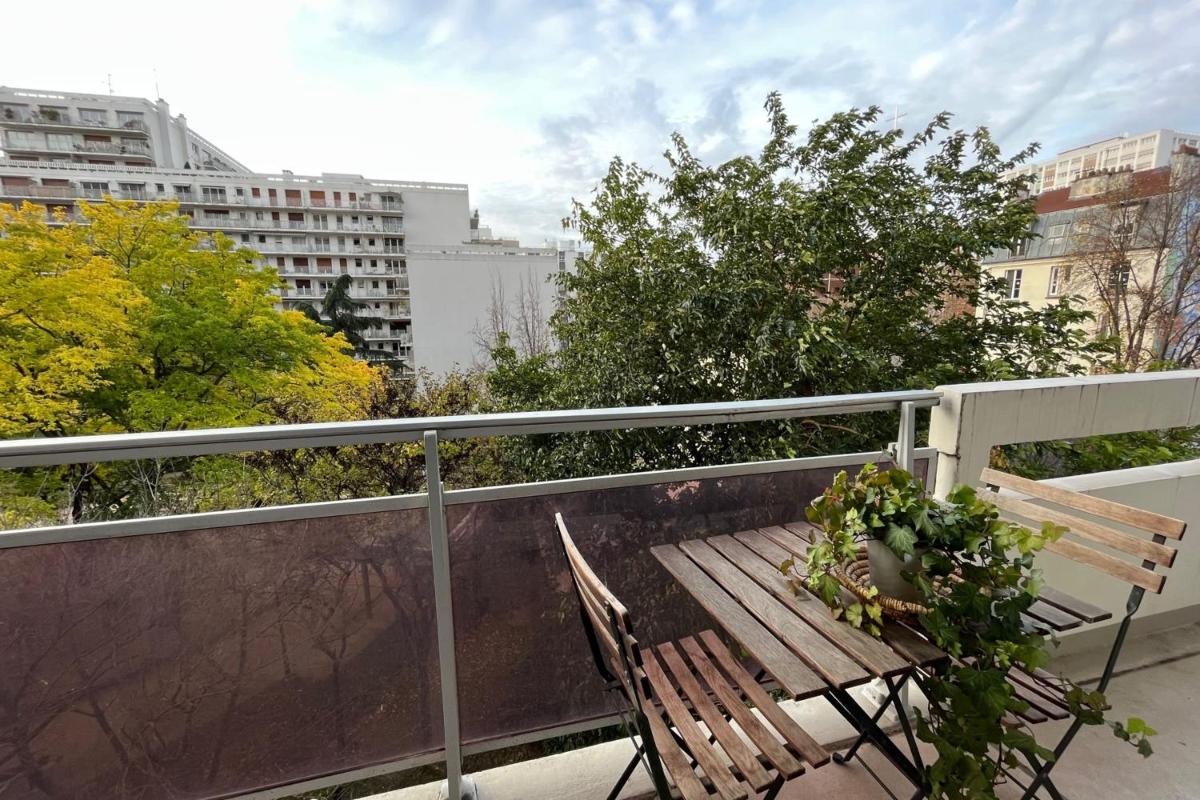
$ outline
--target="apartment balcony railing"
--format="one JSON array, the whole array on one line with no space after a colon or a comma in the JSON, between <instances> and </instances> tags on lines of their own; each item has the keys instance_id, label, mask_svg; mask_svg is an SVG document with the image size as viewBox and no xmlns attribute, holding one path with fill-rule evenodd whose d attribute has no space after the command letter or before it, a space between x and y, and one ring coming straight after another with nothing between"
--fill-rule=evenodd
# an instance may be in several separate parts
<instances>
[{"instance_id":1,"label":"apartment balcony railing","mask_svg":"<svg viewBox=\"0 0 1200 800\"><path fill-rule=\"evenodd\" d=\"M80 190L74 187L50 186L14 186L4 185L0 190L0 197L22 197L56 199L73 199L81 196Z\"/></svg>"},{"instance_id":2,"label":"apartment balcony railing","mask_svg":"<svg viewBox=\"0 0 1200 800\"><path fill-rule=\"evenodd\" d=\"M148 133L150 129L145 122L138 120L129 120L113 122L109 119L91 119L62 112L52 115L33 113L20 114L13 112L0 115L0 125L8 124L88 129L107 129L125 132Z\"/></svg>"},{"instance_id":3,"label":"apartment balcony railing","mask_svg":"<svg viewBox=\"0 0 1200 800\"><path fill-rule=\"evenodd\" d=\"M146 146L142 145L96 142L86 142L73 145L74 149L81 152L90 153L132 155L149 157L152 151Z\"/></svg>"},{"instance_id":4,"label":"apartment balcony railing","mask_svg":"<svg viewBox=\"0 0 1200 800\"><path fill-rule=\"evenodd\" d=\"M576 614L551 516L560 510L602 570L619 577L613 590L655 609L642 634L659 642L673 629L699 629L702 618L653 573L648 546L800 518L804 506L838 470L880 457L872 452L507 486L449 489L438 480L418 494L0 532L0 607L6 609L0 681L12 701L0 724L0 758L13 746L29 755L13 761L7 785L14 796L37 797L51 784L56 794L104 799L185 792L194 799L257 792L268 798L347 781L365 774L444 761L456 793L464 744L475 753L610 722L613 713L596 681L578 625L545 625ZM453 439L722 424L888 411L926 407L938 401L937 391L909 392L691 405L272 426L0 442L0 468L408 442L423 443L429 475L440 474L438 442ZM913 428L902 426L899 451L922 474L932 474L936 453L913 447ZM371 350L368 358L412 364L406 353Z\"/></svg>"}]
</instances>

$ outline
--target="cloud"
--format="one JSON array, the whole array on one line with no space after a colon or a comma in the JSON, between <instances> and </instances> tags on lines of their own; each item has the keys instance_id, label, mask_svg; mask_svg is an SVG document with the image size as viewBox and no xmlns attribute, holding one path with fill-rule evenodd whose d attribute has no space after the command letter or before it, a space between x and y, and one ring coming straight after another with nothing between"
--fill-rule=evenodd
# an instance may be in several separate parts
<instances>
[{"instance_id":1,"label":"cloud","mask_svg":"<svg viewBox=\"0 0 1200 800\"><path fill-rule=\"evenodd\" d=\"M204 13L148 0L122 0L122 13L145 24L120 26L107 7L89 0L62 0L55 8L55 59L47 59L38 37L6 38L1 81L11 86L105 92L108 72L118 93L153 96L156 70L162 93L195 129L255 169L354 172L382 178L468 182L487 225L532 243L556 234L572 197L586 198L613 155L659 167L671 133L678 129L704 159L719 160L757 149L767 134L762 105L767 92L781 90L791 118L800 125L854 105L876 104L903 113L901 125L917 128L940 110L952 110L959 126L988 125L1010 152L1038 139L1049 152L1116 133L1166 127L1200 131L1200 3L1174 0L1115 0L1101 5L987 1L967 7L947 0L919 4L874 0L840 4L778 0L361 0L207 0ZM44 8L16 3L4 13L9 30L36 30L45 23ZM212 43L197 59L180 51L189 42ZM229 20L236 20L238 39L230 40Z\"/></svg>"}]
</instances>

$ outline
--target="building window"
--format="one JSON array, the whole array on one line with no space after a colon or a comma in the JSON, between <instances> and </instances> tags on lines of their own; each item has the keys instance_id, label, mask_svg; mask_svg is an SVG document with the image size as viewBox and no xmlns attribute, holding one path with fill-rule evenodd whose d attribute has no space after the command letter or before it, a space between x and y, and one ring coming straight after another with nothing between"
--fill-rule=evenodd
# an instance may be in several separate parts
<instances>
[{"instance_id":1,"label":"building window","mask_svg":"<svg viewBox=\"0 0 1200 800\"><path fill-rule=\"evenodd\" d=\"M1050 272L1047 295L1048 297L1056 297L1060 295L1063 283L1065 282L1064 268L1059 266L1052 266Z\"/></svg>"},{"instance_id":2,"label":"building window","mask_svg":"<svg viewBox=\"0 0 1200 800\"><path fill-rule=\"evenodd\" d=\"M1060 223L1051 226L1048 230L1047 238L1051 239L1064 237L1066 234L1070 223Z\"/></svg>"},{"instance_id":3,"label":"building window","mask_svg":"<svg viewBox=\"0 0 1200 800\"><path fill-rule=\"evenodd\" d=\"M1016 241L1010 246L1009 255L1014 258L1026 255L1028 247L1029 240L1026 236Z\"/></svg>"},{"instance_id":4,"label":"building window","mask_svg":"<svg viewBox=\"0 0 1200 800\"><path fill-rule=\"evenodd\" d=\"M1019 299L1023 272L1022 269L1005 270L1006 297L1009 299Z\"/></svg>"},{"instance_id":5,"label":"building window","mask_svg":"<svg viewBox=\"0 0 1200 800\"><path fill-rule=\"evenodd\" d=\"M227 197L225 187L220 187L202 186L202 193L204 201L209 202L226 202Z\"/></svg>"},{"instance_id":6,"label":"building window","mask_svg":"<svg viewBox=\"0 0 1200 800\"><path fill-rule=\"evenodd\" d=\"M1131 273L1131 268L1130 264L1126 263L1114 266L1110 269L1109 282L1110 291L1117 293L1123 292L1127 290L1129 284Z\"/></svg>"},{"instance_id":7,"label":"building window","mask_svg":"<svg viewBox=\"0 0 1200 800\"><path fill-rule=\"evenodd\" d=\"M109 192L109 188L107 182L85 182L80 183L82 197L88 198L99 199Z\"/></svg>"}]
</instances>

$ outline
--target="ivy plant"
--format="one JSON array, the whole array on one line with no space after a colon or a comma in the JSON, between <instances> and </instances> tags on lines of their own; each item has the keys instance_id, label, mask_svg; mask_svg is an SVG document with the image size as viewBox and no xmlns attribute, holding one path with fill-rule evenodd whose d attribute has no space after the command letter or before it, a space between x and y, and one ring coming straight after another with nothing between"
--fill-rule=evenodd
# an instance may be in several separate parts
<instances>
[{"instance_id":1,"label":"ivy plant","mask_svg":"<svg viewBox=\"0 0 1200 800\"><path fill-rule=\"evenodd\" d=\"M917 736L935 748L938 758L926 768L931 798L996 798L995 787L1005 780L1003 770L1017 765L1020 754L1050 762L1054 753L1038 744L1029 727L1004 724L1029 708L1006 681L1010 670L1032 671L1048 664L1050 641L1023 622L1022 615L1037 598L1043 581L1033 555L1067 531L1048 522L1038 531L1000 519L997 509L968 486L957 486L943 502L930 496L922 483L902 469L881 470L869 463L853 479L843 470L807 510L808 519L825 533L807 551L801 582L849 624L879 637L883 632L883 610L876 598L849 598L834 573L853 558L867 538L881 540L900 557L921 553L921 569L903 576L919 589L926 611L918 622L932 641L952 657L945 668L916 676L929 710L917 716ZM1120 723L1105 718L1106 697L1063 680L1069 711L1089 725L1105 724L1146 757L1152 752L1149 739L1155 732L1139 718ZM799 566L791 559L780 566L787 575Z\"/></svg>"}]
</instances>

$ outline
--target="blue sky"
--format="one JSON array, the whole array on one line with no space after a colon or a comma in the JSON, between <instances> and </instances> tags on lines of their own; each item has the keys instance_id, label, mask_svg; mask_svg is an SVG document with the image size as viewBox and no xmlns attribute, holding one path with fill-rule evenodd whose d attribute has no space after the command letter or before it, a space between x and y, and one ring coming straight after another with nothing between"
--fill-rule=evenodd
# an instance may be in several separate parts
<instances>
[{"instance_id":1,"label":"blue sky","mask_svg":"<svg viewBox=\"0 0 1200 800\"><path fill-rule=\"evenodd\" d=\"M899 124L914 128L942 109L954 112L957 126L987 125L1009 150L1040 140L1046 153L1112 135L1163 127L1200 131L1200 1L1108 0L1102 3L774 2L744 0L412 2L405 0L213 0L192 4L124 0L110 3L60 1L51 5L23 3L4 10L5 28L29 35L7 36L0 52L0 85L106 92L109 72L115 93L154 96L156 76L162 95L201 133L256 170L363 173L370 177L465 182L492 228L532 244L557 234L572 197L585 198L613 155L656 165L672 131L681 131L701 156L718 160L759 147L767 131L761 107L767 92L778 88L793 119L801 124L848 107L874 103L903 114Z\"/></svg>"}]
</instances>

